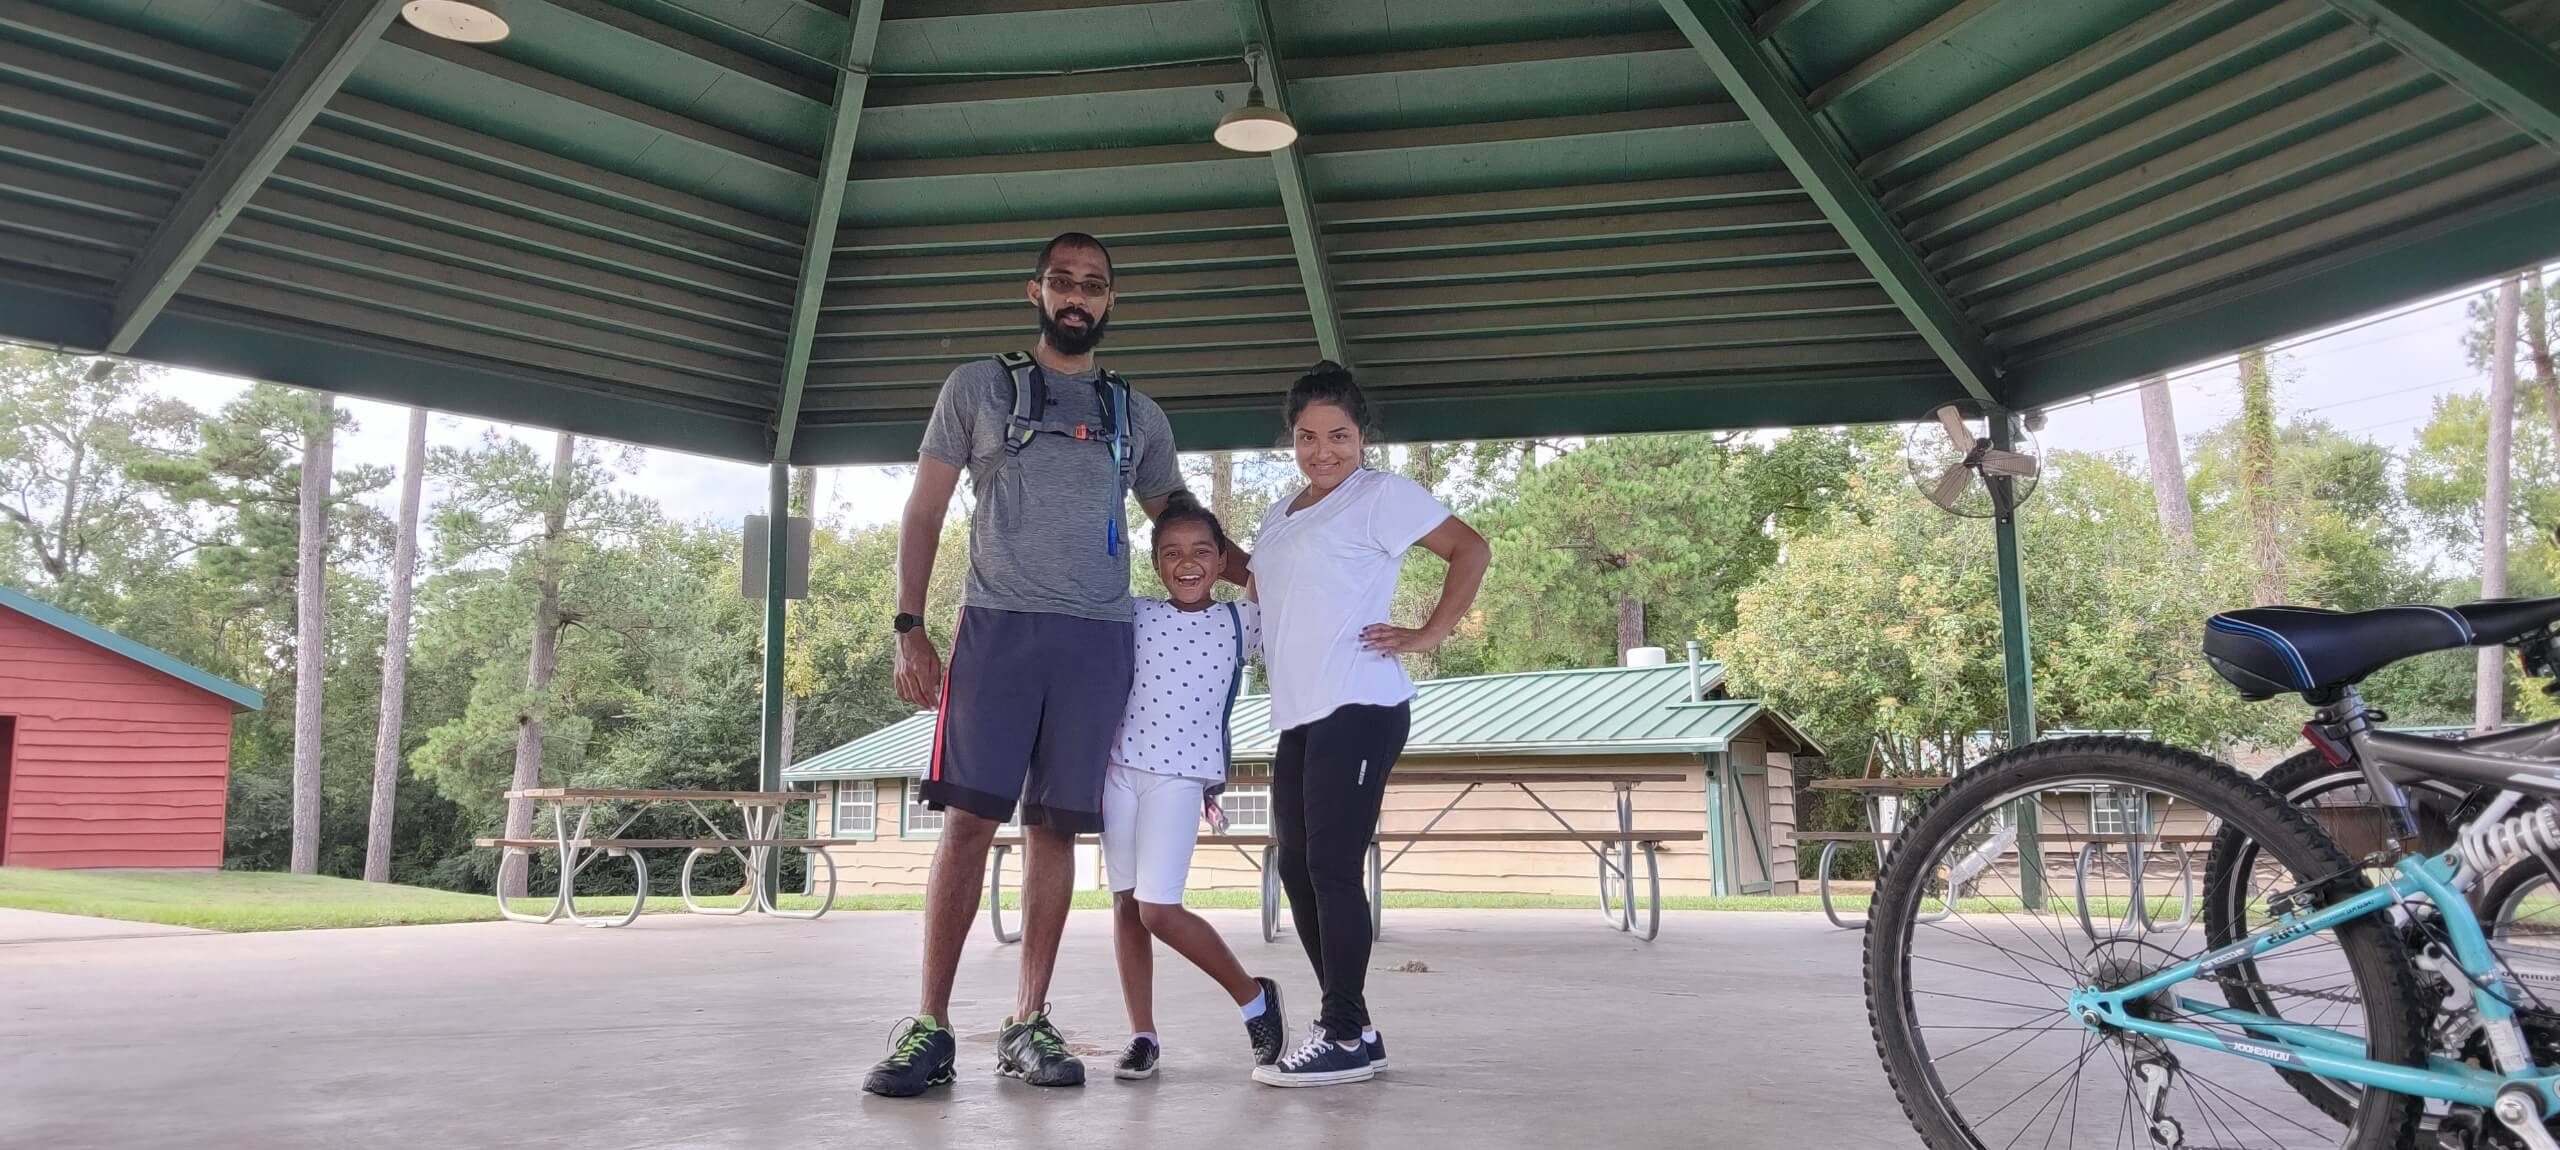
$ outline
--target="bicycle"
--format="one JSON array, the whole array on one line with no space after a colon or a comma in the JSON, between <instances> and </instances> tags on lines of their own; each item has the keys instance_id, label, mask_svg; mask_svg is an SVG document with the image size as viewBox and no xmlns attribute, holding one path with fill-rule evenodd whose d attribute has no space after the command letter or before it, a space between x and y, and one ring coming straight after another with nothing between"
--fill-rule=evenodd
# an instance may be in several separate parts
<instances>
[{"instance_id":1,"label":"bicycle","mask_svg":"<svg viewBox=\"0 0 2560 1150\"><path fill-rule=\"evenodd\" d=\"M2298 693L2315 709L2303 732L2327 770L2296 769L2286 781L2297 799L2357 786L2382 823L2353 857L2302 805L2218 761L2163 744L2119 737L2058 739L2007 750L1964 772L1907 825L1879 884L1868 926L1865 987L1877 1051L1908 1117L1932 1149L2096 1145L2215 1150L2331 1145L2370 1150L2420 1145L2560 1150L2560 1013L2544 1008L2537 990L2560 990L2560 948L2536 948L2515 928L2522 905L2560 902L2560 774L2560 723L2456 741L2383 731L2354 685L2386 665L2427 651L2508 645L2532 674L2549 675L2560 651L2560 598L2342 613L2265 607L2215 616L2206 631L2207 661L2251 698ZM2048 850L2142 842L2211 835L2199 912L2171 929L2096 934L2060 907L2068 900L2048 890Z\"/></svg>"}]
</instances>

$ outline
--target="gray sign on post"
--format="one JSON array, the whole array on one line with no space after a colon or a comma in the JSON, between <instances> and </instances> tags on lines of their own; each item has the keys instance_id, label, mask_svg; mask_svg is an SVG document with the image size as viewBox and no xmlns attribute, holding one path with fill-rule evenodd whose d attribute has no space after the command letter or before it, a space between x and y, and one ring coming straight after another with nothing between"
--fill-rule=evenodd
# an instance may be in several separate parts
<instances>
[{"instance_id":1,"label":"gray sign on post","mask_svg":"<svg viewBox=\"0 0 2560 1150\"><path fill-rule=\"evenodd\" d=\"M749 600L765 599L769 578L767 570L769 539L768 516L751 515L745 519L740 593ZM789 518L789 542L785 580L785 599L806 599L808 595L812 519L794 516Z\"/></svg>"}]
</instances>

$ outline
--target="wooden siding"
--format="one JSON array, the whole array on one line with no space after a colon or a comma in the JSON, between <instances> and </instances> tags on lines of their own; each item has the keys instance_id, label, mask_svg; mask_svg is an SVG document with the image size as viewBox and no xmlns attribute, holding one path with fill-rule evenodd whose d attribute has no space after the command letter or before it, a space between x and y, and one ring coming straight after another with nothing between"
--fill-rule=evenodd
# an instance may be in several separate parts
<instances>
[{"instance_id":1,"label":"wooden siding","mask_svg":"<svg viewBox=\"0 0 2560 1150\"><path fill-rule=\"evenodd\" d=\"M228 701L16 614L0 609L0 713L15 718L5 809L5 865L63 868L150 867L207 868L222 864L233 707Z\"/></svg>"}]
</instances>

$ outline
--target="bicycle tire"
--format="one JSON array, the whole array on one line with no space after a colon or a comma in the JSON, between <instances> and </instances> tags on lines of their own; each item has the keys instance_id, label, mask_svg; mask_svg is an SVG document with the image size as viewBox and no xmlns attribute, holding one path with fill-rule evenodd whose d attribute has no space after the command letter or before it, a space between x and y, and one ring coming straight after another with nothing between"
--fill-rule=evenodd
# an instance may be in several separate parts
<instances>
[{"instance_id":1,"label":"bicycle tire","mask_svg":"<svg viewBox=\"0 0 2560 1150\"><path fill-rule=\"evenodd\" d=\"M2346 873L2352 864L2315 822L2272 790L2207 757L2165 745L2115 736L2049 740L2001 753L1967 770L1909 823L1877 888L1867 930L1864 970L1871 1034L1898 1101L1930 1150L1984 1150L1937 1082L1915 1015L1910 964L1916 918L1943 846L2021 794L2034 794L2039 786L2094 779L2191 799L2300 875ZM2424 1022L2406 946L2374 915L2338 927L2336 934L2362 995L2368 1046L2378 1060L2422 1065ZM2420 1099L2388 1093L2391 1105L2358 1105L2348 1119L2344 1150L2399 1150L2413 1135Z\"/></svg>"},{"instance_id":2,"label":"bicycle tire","mask_svg":"<svg viewBox=\"0 0 2560 1150\"><path fill-rule=\"evenodd\" d=\"M2279 762L2257 779L2297 808L2306 808L2319 797L2337 790L2369 785L2358 766L2333 764L2315 750L2306 749ZM2208 857L2204 873L2204 914L2208 944L2218 946L2244 933L2231 919L2230 896L2237 892L2221 884L2224 877L2240 872L2244 864L2237 851L2251 841L2239 835L2220 835ZM2408 783L2403 788L2421 816L2421 848L2431 852L2450 848L2455 838L2450 819L2470 796L2470 788L2433 780ZM2302 1097L2344 1125L2353 1114L2361 1089L2311 1075L2284 1073L2284 1077ZM2235 1007L2281 1017L2279 1006L2262 995L2244 1002L2237 988L2226 986L2226 995ZM2432 1127L2432 1121L2421 1118L2420 1127ZM2460 1051L2440 1052L2457 1058Z\"/></svg>"}]
</instances>

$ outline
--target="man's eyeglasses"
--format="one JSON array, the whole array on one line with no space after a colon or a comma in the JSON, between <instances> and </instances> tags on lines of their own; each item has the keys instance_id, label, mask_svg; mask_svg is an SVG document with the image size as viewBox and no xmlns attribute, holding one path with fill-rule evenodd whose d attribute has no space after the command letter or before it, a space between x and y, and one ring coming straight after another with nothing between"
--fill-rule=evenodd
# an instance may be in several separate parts
<instances>
[{"instance_id":1,"label":"man's eyeglasses","mask_svg":"<svg viewBox=\"0 0 2560 1150\"><path fill-rule=\"evenodd\" d=\"M1044 280L1047 291L1062 296L1077 296L1099 299L1111 290L1111 283L1099 280L1080 280L1062 275L1049 275Z\"/></svg>"}]
</instances>

